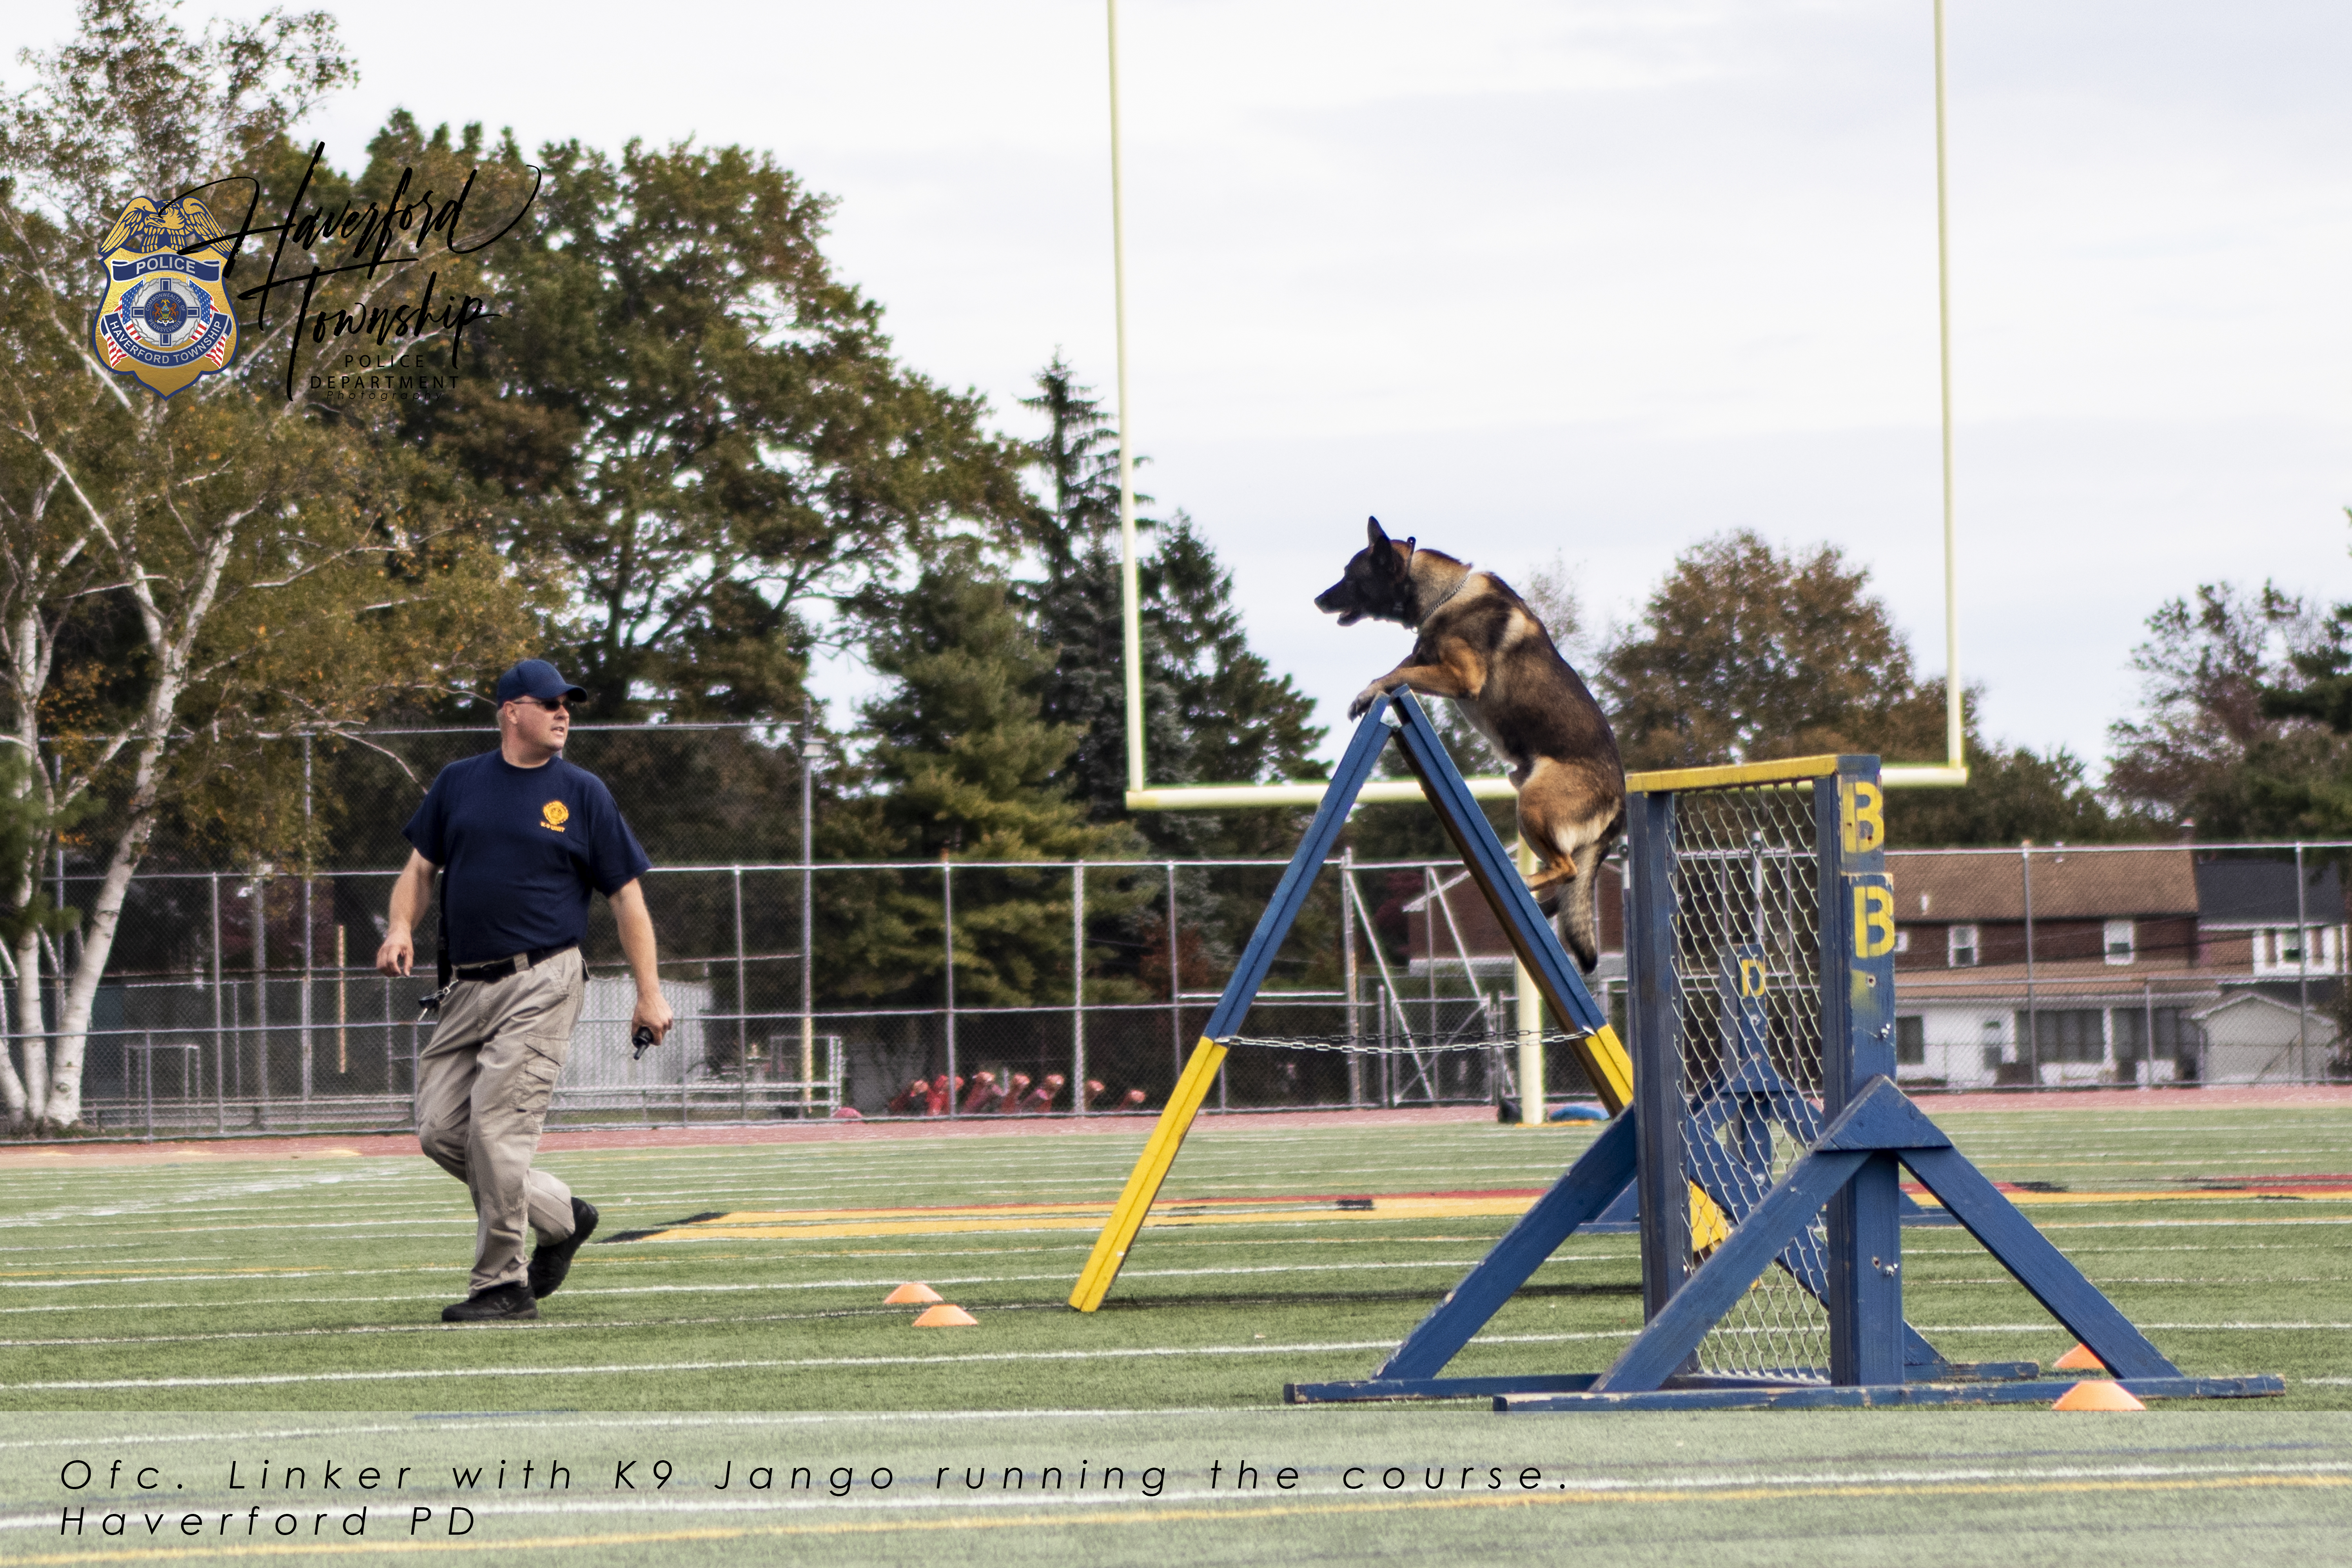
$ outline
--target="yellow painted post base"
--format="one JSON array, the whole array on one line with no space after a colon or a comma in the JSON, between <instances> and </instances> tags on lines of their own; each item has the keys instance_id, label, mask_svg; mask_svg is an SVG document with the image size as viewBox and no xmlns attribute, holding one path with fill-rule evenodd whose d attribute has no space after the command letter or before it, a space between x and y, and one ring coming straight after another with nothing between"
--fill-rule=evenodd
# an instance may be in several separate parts
<instances>
[{"instance_id":1,"label":"yellow painted post base","mask_svg":"<svg viewBox=\"0 0 2352 1568\"><path fill-rule=\"evenodd\" d=\"M1201 1039L1174 1089L1103 1230L1098 1236L1067 1303L1081 1312L1096 1311L1107 1295L1227 1054L1227 1047L1205 1037Z\"/></svg>"}]
</instances>

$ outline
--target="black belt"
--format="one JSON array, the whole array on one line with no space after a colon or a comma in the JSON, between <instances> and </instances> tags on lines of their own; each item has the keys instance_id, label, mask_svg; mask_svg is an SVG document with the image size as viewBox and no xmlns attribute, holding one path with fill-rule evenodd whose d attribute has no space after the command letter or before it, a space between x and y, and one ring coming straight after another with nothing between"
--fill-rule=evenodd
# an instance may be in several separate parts
<instances>
[{"instance_id":1,"label":"black belt","mask_svg":"<svg viewBox=\"0 0 2352 1568\"><path fill-rule=\"evenodd\" d=\"M578 947L578 942L568 942L558 945L533 950L527 953L485 964L456 967L453 972L456 980L471 982L485 982L500 980L517 973L534 967Z\"/></svg>"}]
</instances>

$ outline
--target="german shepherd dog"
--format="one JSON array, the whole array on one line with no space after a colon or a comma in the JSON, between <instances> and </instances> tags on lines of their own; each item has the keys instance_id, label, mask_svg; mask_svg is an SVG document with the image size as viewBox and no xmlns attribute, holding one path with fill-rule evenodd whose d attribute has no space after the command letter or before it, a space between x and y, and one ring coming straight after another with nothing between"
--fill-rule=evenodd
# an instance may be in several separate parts
<instances>
[{"instance_id":1,"label":"german shepherd dog","mask_svg":"<svg viewBox=\"0 0 2352 1568\"><path fill-rule=\"evenodd\" d=\"M1506 762L1516 791L1520 835L1542 863L1528 888L1556 917L1564 942L1588 973L1598 961L1597 868L1623 830L1625 789L1621 759L1610 725L1584 682L1558 651L1546 626L1499 577L1440 552L1388 538L1376 518L1369 521L1367 546L1350 560L1340 580L1316 598L1316 606L1349 626L1368 617L1414 626L1419 636L1409 658L1357 694L1349 717L1360 717L1378 697L1405 688L1424 695L1450 698Z\"/></svg>"}]
</instances>

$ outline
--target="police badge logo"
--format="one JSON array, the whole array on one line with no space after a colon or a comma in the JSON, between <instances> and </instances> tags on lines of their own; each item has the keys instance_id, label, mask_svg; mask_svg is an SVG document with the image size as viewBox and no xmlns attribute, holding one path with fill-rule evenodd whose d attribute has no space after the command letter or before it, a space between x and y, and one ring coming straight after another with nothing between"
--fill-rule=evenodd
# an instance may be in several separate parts
<instances>
[{"instance_id":1,"label":"police badge logo","mask_svg":"<svg viewBox=\"0 0 2352 1568\"><path fill-rule=\"evenodd\" d=\"M200 201L183 196L159 212L150 200L139 196L129 203L101 247L110 282L94 324L95 346L110 370L133 376L160 396L167 397L229 364L238 342L234 307L222 281L229 257L215 244L224 232Z\"/></svg>"}]
</instances>

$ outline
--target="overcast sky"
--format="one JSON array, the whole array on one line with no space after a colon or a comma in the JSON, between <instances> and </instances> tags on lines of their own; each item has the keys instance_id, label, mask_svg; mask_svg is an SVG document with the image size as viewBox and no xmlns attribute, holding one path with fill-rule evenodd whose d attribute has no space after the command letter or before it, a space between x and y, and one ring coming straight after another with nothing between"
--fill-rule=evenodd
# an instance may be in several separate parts
<instances>
[{"instance_id":1,"label":"overcast sky","mask_svg":"<svg viewBox=\"0 0 2352 1568\"><path fill-rule=\"evenodd\" d=\"M1349 695L1404 651L1399 627L1337 628L1308 604L1360 540L1364 516L1509 575L1564 559L1595 622L1632 619L1678 550L1736 525L1797 545L1831 540L1869 569L1929 673L1942 669L1931 36L1928 0L1612 0L1477 5L1125 0L1121 11L1134 429L1160 505L1189 510L1226 558L1255 644L1338 718ZM2096 757L2137 696L2128 652L2158 602L2215 578L2352 598L2344 504L2352 501L2352 328L2344 300L2352 241L2352 8L2338 0L1965 0L1948 17L1962 663L1995 735ZM309 127L347 167L390 109L616 148L631 137L759 146L839 200L829 251L842 274L881 301L902 357L935 379L981 389L1013 430L1029 375L1058 347L1108 397L1114 384L1104 9L1099 0L634 5L335 1L364 79ZM0 26L8 55L68 35L68 3L14 0ZM189 19L252 8L190 0Z\"/></svg>"}]
</instances>

